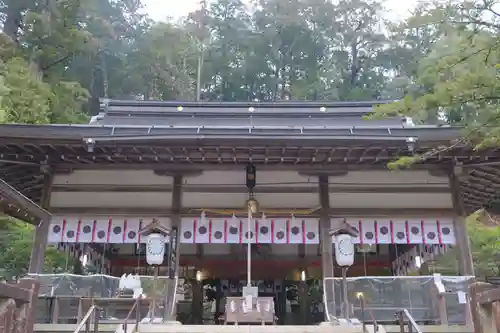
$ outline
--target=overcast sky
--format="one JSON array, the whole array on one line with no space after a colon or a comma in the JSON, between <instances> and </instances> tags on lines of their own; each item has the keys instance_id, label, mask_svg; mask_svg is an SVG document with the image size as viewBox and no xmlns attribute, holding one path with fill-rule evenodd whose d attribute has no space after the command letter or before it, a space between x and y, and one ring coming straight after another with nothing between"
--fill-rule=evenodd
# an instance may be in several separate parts
<instances>
[{"instance_id":1,"label":"overcast sky","mask_svg":"<svg viewBox=\"0 0 500 333\"><path fill-rule=\"evenodd\" d=\"M200 0L143 0L146 6L145 10L152 19L160 21L164 20L168 17L179 18L196 9L199 4ZM419 0L386 0L386 7L391 11L387 18L396 19L402 19L407 16L409 12Z\"/></svg>"}]
</instances>

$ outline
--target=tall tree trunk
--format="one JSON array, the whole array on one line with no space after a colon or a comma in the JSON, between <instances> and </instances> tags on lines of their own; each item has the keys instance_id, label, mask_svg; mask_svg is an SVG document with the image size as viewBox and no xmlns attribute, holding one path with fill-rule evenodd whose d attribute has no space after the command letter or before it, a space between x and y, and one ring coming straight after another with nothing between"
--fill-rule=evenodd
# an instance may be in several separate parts
<instances>
[{"instance_id":1,"label":"tall tree trunk","mask_svg":"<svg viewBox=\"0 0 500 333\"><path fill-rule=\"evenodd\" d=\"M351 70L350 84L351 86L355 86L356 85L358 70L359 70L358 65L358 63L357 42L353 42L351 46L352 59Z\"/></svg>"},{"instance_id":2,"label":"tall tree trunk","mask_svg":"<svg viewBox=\"0 0 500 333\"><path fill-rule=\"evenodd\" d=\"M100 64L102 76L103 86L103 96L104 98L108 98L109 96L108 92L109 88L109 84L107 67L104 55L103 53L100 53Z\"/></svg>"},{"instance_id":3,"label":"tall tree trunk","mask_svg":"<svg viewBox=\"0 0 500 333\"><path fill-rule=\"evenodd\" d=\"M18 41L18 35L19 29L22 24L22 11L26 9L19 7L11 3L7 5L6 13L6 17L3 28L3 32L13 40L17 45Z\"/></svg>"}]
</instances>

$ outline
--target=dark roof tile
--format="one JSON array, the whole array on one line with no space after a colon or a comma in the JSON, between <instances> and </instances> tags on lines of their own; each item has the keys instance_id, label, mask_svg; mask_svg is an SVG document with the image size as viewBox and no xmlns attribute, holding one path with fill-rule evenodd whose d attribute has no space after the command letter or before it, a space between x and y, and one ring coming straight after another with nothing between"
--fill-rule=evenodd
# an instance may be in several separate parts
<instances>
[{"instance_id":1,"label":"dark roof tile","mask_svg":"<svg viewBox=\"0 0 500 333\"><path fill-rule=\"evenodd\" d=\"M205 102L201 103L185 102L135 101L115 101L111 100L103 103L101 115L95 123L105 125L177 126L225 126L230 127L253 126L271 126L275 125L284 126L379 126L383 127L392 126L402 126L403 118L399 116L373 120L365 120L365 116L373 112L373 106L384 102L296 102L258 103L237 103ZM248 108L254 108L251 113Z\"/></svg>"}]
</instances>

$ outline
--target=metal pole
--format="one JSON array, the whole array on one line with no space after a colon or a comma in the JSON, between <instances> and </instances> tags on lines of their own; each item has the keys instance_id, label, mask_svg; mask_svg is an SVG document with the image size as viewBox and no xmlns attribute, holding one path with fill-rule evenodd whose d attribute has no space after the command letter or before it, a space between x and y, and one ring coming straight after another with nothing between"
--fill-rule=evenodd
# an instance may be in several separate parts
<instances>
[{"instance_id":1,"label":"metal pole","mask_svg":"<svg viewBox=\"0 0 500 333\"><path fill-rule=\"evenodd\" d=\"M251 227L252 213L252 209L250 201L249 202L248 207L248 211L247 232L247 286L250 287L251 285L251 243L250 239Z\"/></svg>"},{"instance_id":2,"label":"metal pole","mask_svg":"<svg viewBox=\"0 0 500 333\"><path fill-rule=\"evenodd\" d=\"M151 321L152 323L156 316L156 299L158 274L159 266L153 266L154 271L153 282L152 302L151 312L150 323Z\"/></svg>"},{"instance_id":3,"label":"metal pole","mask_svg":"<svg viewBox=\"0 0 500 333\"><path fill-rule=\"evenodd\" d=\"M366 328L366 323L367 319L365 315L365 307L364 296L360 297L357 298L360 300L360 306L362 315L362 319L363 327L365 332L367 331ZM377 330L374 331L377 332ZM375 323L374 324L375 326Z\"/></svg>"},{"instance_id":4,"label":"metal pole","mask_svg":"<svg viewBox=\"0 0 500 333\"><path fill-rule=\"evenodd\" d=\"M347 272L347 268L343 266L342 271L343 289L344 307L344 311L345 319L349 320L350 316L349 312L349 305L347 287L347 276L346 278Z\"/></svg>"}]
</instances>

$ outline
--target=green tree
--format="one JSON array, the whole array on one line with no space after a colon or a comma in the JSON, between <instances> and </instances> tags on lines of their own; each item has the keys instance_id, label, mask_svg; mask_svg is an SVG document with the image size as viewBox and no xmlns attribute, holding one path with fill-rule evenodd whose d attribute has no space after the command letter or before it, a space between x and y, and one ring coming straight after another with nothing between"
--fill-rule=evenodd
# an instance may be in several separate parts
<instances>
[{"instance_id":1,"label":"green tree","mask_svg":"<svg viewBox=\"0 0 500 333\"><path fill-rule=\"evenodd\" d=\"M500 276L500 226L488 224L484 221L485 217L480 213L476 213L469 216L466 220L473 259L476 276L481 277L496 276ZM435 269L441 273L454 275L458 272L457 265L457 254L456 249L452 249L444 255L438 258Z\"/></svg>"},{"instance_id":2,"label":"green tree","mask_svg":"<svg viewBox=\"0 0 500 333\"><path fill-rule=\"evenodd\" d=\"M25 275L28 271L29 262L30 260L34 234L34 226L25 223L11 218L1 217L0 222L0 278L8 280ZM48 247L46 251L44 271L48 273L58 272L66 270L71 271L74 264L74 259L70 258L66 253L59 251L53 247Z\"/></svg>"},{"instance_id":3,"label":"green tree","mask_svg":"<svg viewBox=\"0 0 500 333\"><path fill-rule=\"evenodd\" d=\"M49 122L50 116L50 105L51 89L49 85L39 80L31 70L28 63L23 58L15 57L3 64L0 70L0 74L3 78L4 88L2 92L2 109L4 113L3 121L14 123L45 124Z\"/></svg>"},{"instance_id":4,"label":"green tree","mask_svg":"<svg viewBox=\"0 0 500 333\"><path fill-rule=\"evenodd\" d=\"M51 107L50 121L77 121L82 111L96 112L99 97L161 99L197 99L198 73L201 98L205 100L334 100L373 99L400 95L407 90L402 86L414 82L414 74L405 63L409 59L417 61L421 55L426 55L424 44L432 43L433 31L413 30L398 24L399 31L381 19L384 9L380 0L341 1L336 3L323 0L296 0L285 2L274 0L260 0L254 10L249 10L241 0L219 0L212 2L200 1L200 8L192 13L181 23L166 22L154 23L140 13L141 1L81 0L47 1L3 0L5 34L10 37L16 49L44 83L48 83L57 100L51 104L68 106L69 101L76 101L72 107L59 109ZM87 90L91 103L80 103L85 96L80 88ZM73 110L76 116L67 114L61 110ZM392 80L392 73L398 73L399 80ZM423 37L428 37L423 44L418 42Z\"/></svg>"},{"instance_id":5,"label":"green tree","mask_svg":"<svg viewBox=\"0 0 500 333\"><path fill-rule=\"evenodd\" d=\"M160 23L155 25L145 34L136 40L135 50L128 54L131 72L128 81L131 87L130 93L136 96L141 96L145 99L162 100L193 100L195 95L195 89L196 48L192 39L186 31L179 27L168 23Z\"/></svg>"},{"instance_id":6,"label":"green tree","mask_svg":"<svg viewBox=\"0 0 500 333\"><path fill-rule=\"evenodd\" d=\"M411 116L416 122L436 124L444 123L465 125L466 129L463 138L457 143L465 143L475 145L477 149L489 146L497 146L500 142L499 85L500 41L500 24L492 2L461 1L445 6L434 6L419 13L419 17L409 21L414 26L425 27L432 37L436 41L419 61L414 80L416 89L407 92L399 102L378 108L377 116L384 116L390 114L401 114ZM403 167L418 161L425 161L426 157L440 151L445 150L457 144L456 142L448 147L443 147L423 156L402 159L390 166L395 167Z\"/></svg>"}]
</instances>

